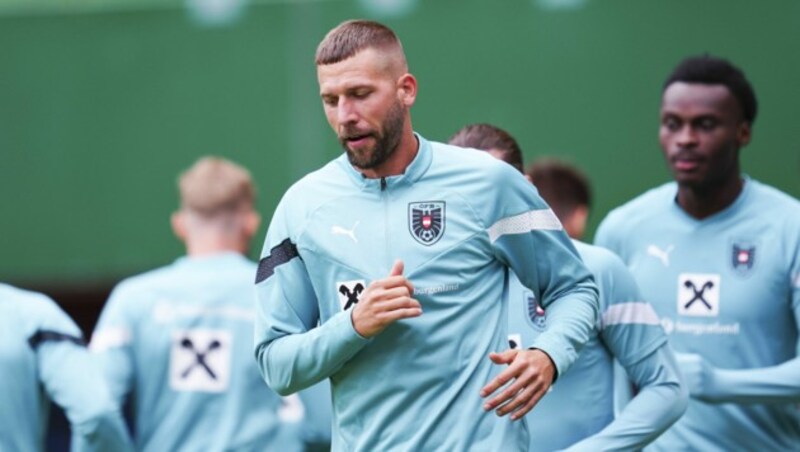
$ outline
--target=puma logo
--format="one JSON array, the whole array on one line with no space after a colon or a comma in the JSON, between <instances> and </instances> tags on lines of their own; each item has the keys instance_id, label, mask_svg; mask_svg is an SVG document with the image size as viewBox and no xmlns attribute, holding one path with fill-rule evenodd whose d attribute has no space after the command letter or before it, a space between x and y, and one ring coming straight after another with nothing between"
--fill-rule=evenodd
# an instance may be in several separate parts
<instances>
[{"instance_id":1,"label":"puma logo","mask_svg":"<svg viewBox=\"0 0 800 452\"><path fill-rule=\"evenodd\" d=\"M648 255L652 256L660 260L665 267L669 267L669 254L673 251L674 247L673 245L669 245L665 250L661 250L658 246L652 244L648 246L646 251Z\"/></svg>"},{"instance_id":2,"label":"puma logo","mask_svg":"<svg viewBox=\"0 0 800 452\"><path fill-rule=\"evenodd\" d=\"M337 225L332 226L331 231L332 235L344 235L350 237L355 243L359 243L355 235L355 230L359 224L360 221L356 221L352 228L349 230Z\"/></svg>"}]
</instances>

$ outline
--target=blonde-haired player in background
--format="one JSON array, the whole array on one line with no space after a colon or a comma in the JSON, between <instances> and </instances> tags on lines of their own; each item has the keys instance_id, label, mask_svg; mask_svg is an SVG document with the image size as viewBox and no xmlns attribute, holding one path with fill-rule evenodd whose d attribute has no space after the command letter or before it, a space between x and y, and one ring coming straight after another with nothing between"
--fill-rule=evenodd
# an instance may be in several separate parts
<instances>
[{"instance_id":1,"label":"blonde-haired player in background","mask_svg":"<svg viewBox=\"0 0 800 452\"><path fill-rule=\"evenodd\" d=\"M101 362L115 398L121 406L129 395L133 398L134 436L137 449L157 451L170 450L299 450L302 446L299 432L304 410L298 397L284 399L265 386L261 380L252 355L253 333L253 282L257 266L244 256L261 219L254 209L255 188L248 170L221 158L206 157L199 160L179 177L180 209L172 215L172 227L177 237L186 244L187 255L167 266L124 280L113 291L103 311L92 339L91 347Z\"/></svg>"}]
</instances>

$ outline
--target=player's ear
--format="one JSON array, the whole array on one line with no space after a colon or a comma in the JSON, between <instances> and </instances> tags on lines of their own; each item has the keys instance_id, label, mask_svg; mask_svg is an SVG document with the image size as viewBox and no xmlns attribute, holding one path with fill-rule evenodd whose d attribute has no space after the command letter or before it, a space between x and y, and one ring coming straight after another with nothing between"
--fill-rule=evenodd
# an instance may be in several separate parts
<instances>
[{"instance_id":1,"label":"player's ear","mask_svg":"<svg viewBox=\"0 0 800 452\"><path fill-rule=\"evenodd\" d=\"M397 86L398 98L403 105L407 107L411 107L415 101L417 93L417 82L415 77L409 73L404 73L397 81Z\"/></svg>"},{"instance_id":2,"label":"player's ear","mask_svg":"<svg viewBox=\"0 0 800 452\"><path fill-rule=\"evenodd\" d=\"M244 228L244 232L247 236L248 240L254 236L257 232L261 222L261 217L258 213L253 210L249 210L245 215Z\"/></svg>"},{"instance_id":3,"label":"player's ear","mask_svg":"<svg viewBox=\"0 0 800 452\"><path fill-rule=\"evenodd\" d=\"M751 135L752 131L751 126L748 122L742 121L737 129L737 136L736 136L739 147L743 147L750 143Z\"/></svg>"},{"instance_id":4,"label":"player's ear","mask_svg":"<svg viewBox=\"0 0 800 452\"><path fill-rule=\"evenodd\" d=\"M185 213L181 210L174 212L171 216L171 225L173 232L177 238L184 242L185 242L188 234L187 230L186 217Z\"/></svg>"},{"instance_id":5,"label":"player's ear","mask_svg":"<svg viewBox=\"0 0 800 452\"><path fill-rule=\"evenodd\" d=\"M584 235L589 214L589 210L587 206L583 205L578 205L574 209L565 221L564 227L569 236L572 238L580 240Z\"/></svg>"}]
</instances>

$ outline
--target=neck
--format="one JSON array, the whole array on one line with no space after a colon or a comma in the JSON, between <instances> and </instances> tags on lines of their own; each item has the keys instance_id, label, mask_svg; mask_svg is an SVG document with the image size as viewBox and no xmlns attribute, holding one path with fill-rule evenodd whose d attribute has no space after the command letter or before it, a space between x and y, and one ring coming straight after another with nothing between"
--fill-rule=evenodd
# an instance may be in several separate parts
<instances>
[{"instance_id":1,"label":"neck","mask_svg":"<svg viewBox=\"0 0 800 452\"><path fill-rule=\"evenodd\" d=\"M206 257L217 254L234 252L244 255L247 251L247 245L240 240L236 240L225 236L209 234L209 235L191 237L187 238L186 243L187 255L192 258L199 257Z\"/></svg>"},{"instance_id":2,"label":"neck","mask_svg":"<svg viewBox=\"0 0 800 452\"><path fill-rule=\"evenodd\" d=\"M377 167L369 169L358 169L365 177L375 179L403 174L407 168L415 158L419 149L419 143L408 120L404 128L403 133L396 149L387 160Z\"/></svg>"},{"instance_id":3,"label":"neck","mask_svg":"<svg viewBox=\"0 0 800 452\"><path fill-rule=\"evenodd\" d=\"M742 190L744 183L742 177L738 174L723 183L710 188L706 187L699 187L679 186L678 192L676 200L680 207L688 214L697 219L704 219L725 209L735 202Z\"/></svg>"}]
</instances>

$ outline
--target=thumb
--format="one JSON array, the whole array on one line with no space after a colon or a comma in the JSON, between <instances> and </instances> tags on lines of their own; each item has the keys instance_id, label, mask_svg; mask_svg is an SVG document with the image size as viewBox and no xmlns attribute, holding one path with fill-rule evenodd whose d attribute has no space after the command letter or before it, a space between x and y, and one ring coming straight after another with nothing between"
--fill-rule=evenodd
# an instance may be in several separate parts
<instances>
[{"instance_id":1,"label":"thumb","mask_svg":"<svg viewBox=\"0 0 800 452\"><path fill-rule=\"evenodd\" d=\"M508 364L512 362L516 356L518 351L513 349L509 349L499 353L492 352L489 356L490 360L497 364Z\"/></svg>"},{"instance_id":2,"label":"thumb","mask_svg":"<svg viewBox=\"0 0 800 452\"><path fill-rule=\"evenodd\" d=\"M403 274L404 267L404 263L400 260L399 259L395 261L391 270L389 276L399 276Z\"/></svg>"}]
</instances>

